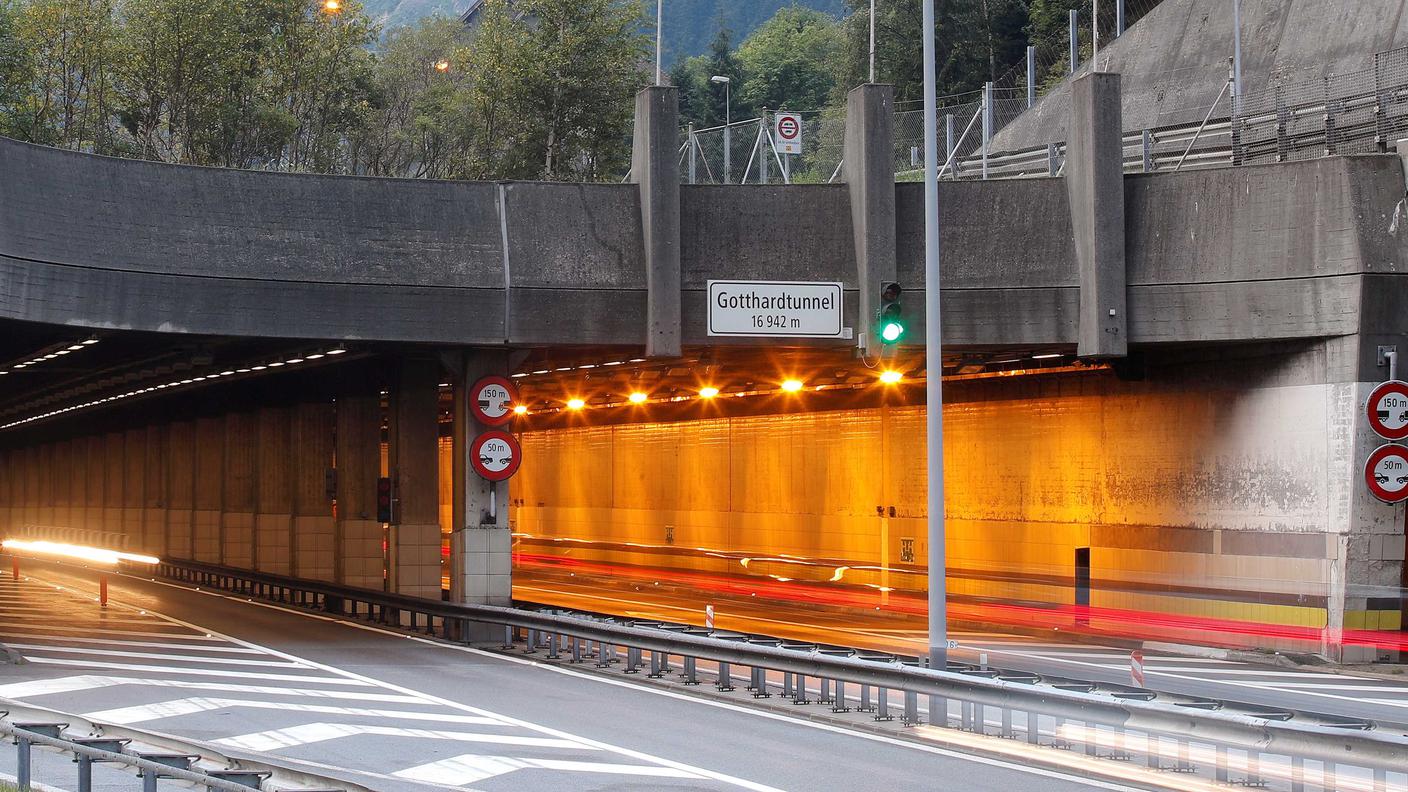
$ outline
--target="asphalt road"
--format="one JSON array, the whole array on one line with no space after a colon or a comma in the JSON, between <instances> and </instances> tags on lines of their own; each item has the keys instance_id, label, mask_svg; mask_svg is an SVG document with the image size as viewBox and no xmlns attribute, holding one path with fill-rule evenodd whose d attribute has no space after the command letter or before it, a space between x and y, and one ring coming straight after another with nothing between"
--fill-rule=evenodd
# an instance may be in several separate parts
<instances>
[{"instance_id":1,"label":"asphalt road","mask_svg":"<svg viewBox=\"0 0 1408 792\"><path fill-rule=\"evenodd\" d=\"M678 581L638 578L625 566L620 575L608 577L533 569L515 569L515 598L550 605L626 616L703 624L705 604L714 604L717 628L913 655L927 653L927 633L922 619L877 608L874 612L831 606L801 597L794 601L749 595L745 592L696 591ZM1145 687L1161 691L1398 724L1408 723L1408 678L1335 672L1331 670L1183 656L1145 651ZM1083 680L1130 685L1130 647L1020 636L993 632L956 631L949 634L961 647L950 656L965 663L986 660L991 666Z\"/></svg>"},{"instance_id":2,"label":"asphalt road","mask_svg":"<svg viewBox=\"0 0 1408 792\"><path fill-rule=\"evenodd\" d=\"M1118 787L1022 766L1023 762L967 756L947 749L678 693L516 657L505 657L219 595L134 578L111 578L111 606L96 604L97 573L72 567L31 563L22 582L0 579L0 640L26 656L29 664L0 666L0 696L88 717L301 761L331 772L345 772L374 789L421 790L442 788L590 790L927 790L957 778L963 790L1069 790Z\"/></svg>"}]
</instances>

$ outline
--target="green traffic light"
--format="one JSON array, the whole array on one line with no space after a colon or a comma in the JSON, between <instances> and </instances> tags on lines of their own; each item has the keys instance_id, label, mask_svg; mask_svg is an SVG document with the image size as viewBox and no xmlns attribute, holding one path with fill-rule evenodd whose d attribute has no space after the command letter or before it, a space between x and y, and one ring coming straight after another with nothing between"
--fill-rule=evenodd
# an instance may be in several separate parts
<instances>
[{"instance_id":1,"label":"green traffic light","mask_svg":"<svg viewBox=\"0 0 1408 792\"><path fill-rule=\"evenodd\" d=\"M894 343L898 341L903 337L905 330L904 325L894 320L884 323L881 329L881 338L886 343Z\"/></svg>"}]
</instances>

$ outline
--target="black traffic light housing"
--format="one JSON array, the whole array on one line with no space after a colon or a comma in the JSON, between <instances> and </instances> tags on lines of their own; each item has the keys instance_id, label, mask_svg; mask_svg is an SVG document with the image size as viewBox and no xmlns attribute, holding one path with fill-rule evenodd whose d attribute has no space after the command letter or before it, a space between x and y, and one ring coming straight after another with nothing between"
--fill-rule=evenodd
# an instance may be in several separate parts
<instances>
[{"instance_id":1,"label":"black traffic light housing","mask_svg":"<svg viewBox=\"0 0 1408 792\"><path fill-rule=\"evenodd\" d=\"M396 522L396 518L394 506L395 502L392 479L388 477L378 477L377 482L376 494L377 522L385 524L391 524Z\"/></svg>"},{"instance_id":2,"label":"black traffic light housing","mask_svg":"<svg viewBox=\"0 0 1408 792\"><path fill-rule=\"evenodd\" d=\"M906 330L900 298L903 292L902 286L895 282L882 282L879 305L877 312L876 335L883 345L894 345L903 340Z\"/></svg>"}]
</instances>

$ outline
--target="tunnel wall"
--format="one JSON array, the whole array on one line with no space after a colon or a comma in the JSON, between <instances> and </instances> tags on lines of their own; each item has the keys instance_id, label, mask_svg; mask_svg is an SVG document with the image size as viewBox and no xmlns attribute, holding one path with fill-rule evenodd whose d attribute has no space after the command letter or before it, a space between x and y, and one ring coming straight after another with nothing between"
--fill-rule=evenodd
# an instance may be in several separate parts
<instances>
[{"instance_id":1,"label":"tunnel wall","mask_svg":"<svg viewBox=\"0 0 1408 792\"><path fill-rule=\"evenodd\" d=\"M945 414L946 521L951 593L970 597L1071 604L1075 548L1090 547L1092 576L1104 582L1090 604L1102 607L1320 629L1341 616L1348 628L1397 629L1398 613L1343 588L1346 573L1354 586L1398 586L1403 556L1403 510L1374 503L1355 484L1353 438L1344 436L1343 408L1356 392L1325 380L1327 352L1317 345L1290 353L1280 349L1150 363L1147 381L1126 382L1109 372L947 383ZM924 407L882 408L583 428L524 434L525 462L513 485L515 530L530 538L522 552L606 562L819 581L921 590L927 548ZM1264 637L1253 639L1271 647L1305 650L1305 644ZM782 555L817 560L814 566L791 564ZM896 569L886 577L866 565Z\"/></svg>"}]
</instances>

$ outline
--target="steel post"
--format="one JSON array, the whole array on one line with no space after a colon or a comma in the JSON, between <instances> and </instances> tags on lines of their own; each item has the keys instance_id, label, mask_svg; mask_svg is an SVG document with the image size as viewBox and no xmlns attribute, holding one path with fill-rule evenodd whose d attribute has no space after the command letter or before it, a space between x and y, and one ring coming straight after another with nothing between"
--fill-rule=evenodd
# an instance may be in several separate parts
<instances>
[{"instance_id":1,"label":"steel post","mask_svg":"<svg viewBox=\"0 0 1408 792\"><path fill-rule=\"evenodd\" d=\"M32 770L31 766L32 754L30 741L23 737L16 737L17 753L17 767L16 771L17 787L21 792L30 792L32 781Z\"/></svg>"},{"instance_id":2,"label":"steel post","mask_svg":"<svg viewBox=\"0 0 1408 792\"><path fill-rule=\"evenodd\" d=\"M78 766L78 777L77 782L78 788L78 792L92 792L92 768L93 762L91 758L85 755L78 755L76 759Z\"/></svg>"},{"instance_id":3,"label":"steel post","mask_svg":"<svg viewBox=\"0 0 1408 792\"><path fill-rule=\"evenodd\" d=\"M731 680L731 665L727 662L718 662L718 678L716 684L716 689L725 692L731 691L735 689Z\"/></svg>"},{"instance_id":4,"label":"steel post","mask_svg":"<svg viewBox=\"0 0 1408 792\"><path fill-rule=\"evenodd\" d=\"M850 710L846 703L846 698L845 685L844 681L838 679L835 683L835 692L832 710L834 712L849 712Z\"/></svg>"},{"instance_id":5,"label":"steel post","mask_svg":"<svg viewBox=\"0 0 1408 792\"><path fill-rule=\"evenodd\" d=\"M988 165L991 142L994 130L993 105L993 82L984 83L982 107L982 177L985 181L988 177Z\"/></svg>"},{"instance_id":6,"label":"steel post","mask_svg":"<svg viewBox=\"0 0 1408 792\"><path fill-rule=\"evenodd\" d=\"M158 777L156 771L149 769L142 770L143 788L143 792L157 792L158 786Z\"/></svg>"},{"instance_id":7,"label":"steel post","mask_svg":"<svg viewBox=\"0 0 1408 792\"><path fill-rule=\"evenodd\" d=\"M1243 88L1242 75L1242 49L1241 26L1241 0L1232 0L1233 8L1233 37L1234 41L1233 64L1233 80L1234 86L1233 113L1234 119L1241 116Z\"/></svg>"},{"instance_id":8,"label":"steel post","mask_svg":"<svg viewBox=\"0 0 1408 792\"><path fill-rule=\"evenodd\" d=\"M793 705L807 705L812 702L807 698L806 677L799 673L795 677Z\"/></svg>"},{"instance_id":9,"label":"steel post","mask_svg":"<svg viewBox=\"0 0 1408 792\"><path fill-rule=\"evenodd\" d=\"M905 690L903 694L904 707L903 711L902 724L906 726L914 726L919 724L918 705L918 696L916 692Z\"/></svg>"},{"instance_id":10,"label":"steel post","mask_svg":"<svg viewBox=\"0 0 1408 792\"><path fill-rule=\"evenodd\" d=\"M697 677L696 668L696 659L692 656L685 656L683 659L683 676L685 685L698 685L699 681Z\"/></svg>"},{"instance_id":11,"label":"steel post","mask_svg":"<svg viewBox=\"0 0 1408 792\"><path fill-rule=\"evenodd\" d=\"M687 138L688 164L688 181L691 185L697 183L697 159L698 145L692 122L688 127Z\"/></svg>"},{"instance_id":12,"label":"steel post","mask_svg":"<svg viewBox=\"0 0 1408 792\"><path fill-rule=\"evenodd\" d=\"M934 725L943 727L947 727L948 723L947 718L948 711L947 698L935 696L928 696L928 713L930 725Z\"/></svg>"},{"instance_id":13,"label":"steel post","mask_svg":"<svg viewBox=\"0 0 1408 792\"><path fill-rule=\"evenodd\" d=\"M946 113L945 118L946 148L945 149L946 155L945 162L951 162L950 171L952 179L957 180L957 176L959 168L959 163L954 156L956 144L955 136L956 132L954 115Z\"/></svg>"},{"instance_id":14,"label":"steel post","mask_svg":"<svg viewBox=\"0 0 1408 792\"><path fill-rule=\"evenodd\" d=\"M1036 97L1036 46L1028 46L1026 53L1026 103L1028 109L1034 105Z\"/></svg>"},{"instance_id":15,"label":"steel post","mask_svg":"<svg viewBox=\"0 0 1408 792\"><path fill-rule=\"evenodd\" d=\"M1126 13L1125 0L1115 0L1116 17L1115 24L1115 36L1118 37L1124 34L1126 27Z\"/></svg>"},{"instance_id":16,"label":"steel post","mask_svg":"<svg viewBox=\"0 0 1408 792\"><path fill-rule=\"evenodd\" d=\"M1072 8L1069 12L1069 64L1068 75L1074 75L1079 65L1079 41L1078 18L1078 11Z\"/></svg>"},{"instance_id":17,"label":"steel post","mask_svg":"<svg viewBox=\"0 0 1408 792\"><path fill-rule=\"evenodd\" d=\"M893 719L889 712L889 692L886 688L877 687L877 705L876 714L873 720L880 721L889 721Z\"/></svg>"},{"instance_id":18,"label":"steel post","mask_svg":"<svg viewBox=\"0 0 1408 792\"><path fill-rule=\"evenodd\" d=\"M937 374L926 378L927 469L928 477L927 519L928 571L928 632L931 667L945 669L947 657L946 604L946 580L942 399L942 328L940 312L940 246L937 175L938 157L937 126L937 87L934 0L923 0L924 143L925 153L925 281L926 369Z\"/></svg>"},{"instance_id":19,"label":"steel post","mask_svg":"<svg viewBox=\"0 0 1408 792\"><path fill-rule=\"evenodd\" d=\"M1141 139L1142 153L1142 168L1143 172L1148 173L1153 172L1154 168L1153 153L1153 136L1150 130L1146 129L1142 131Z\"/></svg>"}]
</instances>

